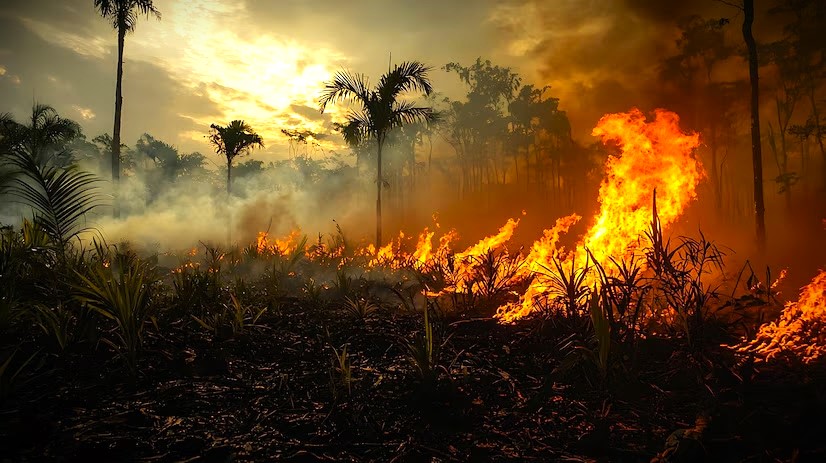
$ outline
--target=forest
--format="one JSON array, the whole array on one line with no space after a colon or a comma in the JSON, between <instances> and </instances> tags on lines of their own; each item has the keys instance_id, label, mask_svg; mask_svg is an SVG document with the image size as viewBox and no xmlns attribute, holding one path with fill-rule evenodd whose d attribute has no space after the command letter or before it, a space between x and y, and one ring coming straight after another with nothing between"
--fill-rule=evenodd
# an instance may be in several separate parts
<instances>
[{"instance_id":1,"label":"forest","mask_svg":"<svg viewBox=\"0 0 826 463\"><path fill-rule=\"evenodd\" d=\"M163 462L322 461L808 462L826 460L826 109L826 4L818 0L745 0L692 2L659 20L658 58L648 69L629 64L639 76L636 91L581 89L578 103L535 69L493 59L480 50L475 59L433 62L426 48L417 56L381 56L387 71L374 76L353 65L332 67L311 90L312 108L293 101L293 122L261 122L256 112L227 112L205 123L183 106L174 108L198 128L186 138L166 138L164 122L127 116L143 95L129 93L131 43L143 26L170 27L163 8L182 5L168 0L78 0L70 11L105 25L117 63L105 88L109 132L87 132L97 122L81 108L31 99L31 106L0 106L0 461L159 461ZM0 90L23 91L19 81L14 45L0 45ZM600 53L626 53L631 39L604 41ZM0 29L15 13L0 7ZM24 50L30 61L42 59L36 50ZM20 24L40 24L21 13ZM576 125L598 112L587 128Z\"/></svg>"}]
</instances>

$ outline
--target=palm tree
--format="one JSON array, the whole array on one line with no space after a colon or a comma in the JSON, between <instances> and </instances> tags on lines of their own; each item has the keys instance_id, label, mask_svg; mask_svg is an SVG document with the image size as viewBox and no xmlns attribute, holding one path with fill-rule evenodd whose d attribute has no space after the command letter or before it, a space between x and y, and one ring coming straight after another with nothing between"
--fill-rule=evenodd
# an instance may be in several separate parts
<instances>
[{"instance_id":1,"label":"palm tree","mask_svg":"<svg viewBox=\"0 0 826 463\"><path fill-rule=\"evenodd\" d=\"M213 123L210 127L209 141L215 147L217 154L223 154L227 160L227 195L231 195L231 172L233 160L238 156L246 154L252 149L257 146L263 148L264 146L262 137L255 133L251 127L242 120L235 120L226 126L220 126Z\"/></svg>"},{"instance_id":2,"label":"palm tree","mask_svg":"<svg viewBox=\"0 0 826 463\"><path fill-rule=\"evenodd\" d=\"M118 54L115 103L114 124L112 142L112 179L116 193L119 184L120 176L120 137L122 106L123 53L126 34L134 30L139 15L153 15L160 20L160 13L154 5L152 0L94 0L95 7L101 16L111 21L113 27L118 33ZM114 205L114 214L117 218L119 212L116 199Z\"/></svg>"},{"instance_id":3,"label":"palm tree","mask_svg":"<svg viewBox=\"0 0 826 463\"><path fill-rule=\"evenodd\" d=\"M72 120L60 117L53 107L42 104L33 104L29 125L25 125L15 122L11 116L7 114L0 115L0 142L4 151L24 150L44 162L46 157L52 158L63 157L69 154L65 149L65 145L80 135L81 131L79 124Z\"/></svg>"},{"instance_id":4,"label":"palm tree","mask_svg":"<svg viewBox=\"0 0 826 463\"><path fill-rule=\"evenodd\" d=\"M97 191L97 177L90 173L81 171L71 163L72 154L68 144L80 134L80 126L72 120L61 118L53 108L47 105L35 104L32 109L32 114L28 125L15 122L9 115L0 115L0 152L4 166L10 168L11 183L4 186L17 200L32 207L35 221L47 232L57 246L60 253L64 257L70 241L86 230L86 215L99 205L101 198Z\"/></svg>"},{"instance_id":5,"label":"palm tree","mask_svg":"<svg viewBox=\"0 0 826 463\"><path fill-rule=\"evenodd\" d=\"M417 122L429 122L435 120L436 114L432 107L419 107L409 100L399 100L400 95L409 91L420 91L427 95L432 94L432 86L427 74L432 69L416 61L401 63L380 78L375 88L369 88L369 82L364 75L342 70L335 75L333 80L327 83L319 102L322 114L327 105L342 101L350 103L357 106L348 112L345 123L338 125L348 145L355 146L366 140L375 140L377 145L377 175L376 179L377 191L376 214L376 247L381 246L381 195L383 183L382 174L382 150L388 134L394 128Z\"/></svg>"}]
</instances>

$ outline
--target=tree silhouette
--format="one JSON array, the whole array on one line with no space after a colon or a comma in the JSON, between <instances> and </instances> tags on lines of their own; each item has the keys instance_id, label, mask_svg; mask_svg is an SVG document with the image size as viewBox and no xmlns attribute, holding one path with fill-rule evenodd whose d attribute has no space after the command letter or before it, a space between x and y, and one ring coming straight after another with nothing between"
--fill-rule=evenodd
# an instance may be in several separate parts
<instances>
[{"instance_id":1,"label":"tree silhouette","mask_svg":"<svg viewBox=\"0 0 826 463\"><path fill-rule=\"evenodd\" d=\"M678 21L681 33L676 42L677 53L664 60L660 72L663 79L676 85L675 91L687 96L680 111L681 118L703 132L703 137L709 150L710 158L710 181L713 188L715 209L719 212L722 208L722 182L720 173L721 167L718 159L721 145L725 142L727 132L731 132L731 117L735 101L734 97L739 94L739 83L714 80L714 71L722 63L735 54L736 49L727 43L725 34L726 26L730 23L728 19L708 19L695 15Z\"/></svg>"},{"instance_id":2,"label":"tree silhouette","mask_svg":"<svg viewBox=\"0 0 826 463\"><path fill-rule=\"evenodd\" d=\"M231 173L233 160L237 157L248 153L252 149L257 146L263 148L264 146L263 139L247 124L242 120L235 120L226 126L222 126L214 124L210 126L209 142L215 147L217 153L225 156L227 161L227 195L230 196L231 192Z\"/></svg>"},{"instance_id":3,"label":"tree silhouette","mask_svg":"<svg viewBox=\"0 0 826 463\"><path fill-rule=\"evenodd\" d=\"M328 82L319 101L320 109L323 113L327 105L342 101L354 104L357 108L350 109L346 117L346 122L338 126L346 142L352 146L361 144L364 140L375 140L377 145L377 160L376 247L382 244L382 209L381 202L383 182L382 171L382 150L388 134L394 128L417 122L428 122L436 119L436 114L431 107L421 107L410 101L399 99L406 92L419 91L429 96L433 89L427 74L432 69L419 62L402 62L380 78L378 83L374 88L370 88L367 78L361 74L355 74L345 70L339 71L332 81Z\"/></svg>"},{"instance_id":4,"label":"tree silhouette","mask_svg":"<svg viewBox=\"0 0 826 463\"><path fill-rule=\"evenodd\" d=\"M498 170L505 171L504 161L498 166L499 157L497 149L500 153L508 130L509 121L504 112L513 99L521 83L521 78L509 68L493 64L488 60L477 58L476 62L468 67L455 63L449 63L442 68L446 71L456 73L468 89L467 98L465 102L445 100L450 104L446 115L449 121L448 128L444 134L447 142L455 149L461 168L463 193L483 191L483 183L499 183Z\"/></svg>"},{"instance_id":5,"label":"tree silhouette","mask_svg":"<svg viewBox=\"0 0 826 463\"><path fill-rule=\"evenodd\" d=\"M139 15L154 16L160 19L160 13L154 5L152 0L94 0L94 5L96 9L103 18L110 20L113 27L117 32L118 38L118 53L114 121L111 156L112 160L112 179L114 188L117 195L120 178L120 151L121 143L120 139L122 108L123 103L122 92L123 62L123 54L126 34L134 30ZM119 214L117 196L114 202L114 214L116 218Z\"/></svg>"},{"instance_id":6,"label":"tree silhouette","mask_svg":"<svg viewBox=\"0 0 826 463\"><path fill-rule=\"evenodd\" d=\"M42 226L57 246L60 255L64 256L69 242L86 229L86 214L99 205L101 199L97 191L97 177L90 173L80 171L70 162L73 158L69 144L80 135L80 126L73 121L60 117L52 107L35 103L28 124L20 124L7 115L0 115L0 155L6 167L11 167L11 180L8 191L23 203L32 207L35 222Z\"/></svg>"},{"instance_id":7,"label":"tree silhouette","mask_svg":"<svg viewBox=\"0 0 826 463\"><path fill-rule=\"evenodd\" d=\"M81 127L74 121L60 117L53 107L42 104L34 104L32 110L27 126L17 122L9 115L0 115L0 149L6 154L15 151L25 151L35 157L37 162L50 162L61 167L71 165L73 160L71 151L66 149L66 145L81 135Z\"/></svg>"}]
</instances>

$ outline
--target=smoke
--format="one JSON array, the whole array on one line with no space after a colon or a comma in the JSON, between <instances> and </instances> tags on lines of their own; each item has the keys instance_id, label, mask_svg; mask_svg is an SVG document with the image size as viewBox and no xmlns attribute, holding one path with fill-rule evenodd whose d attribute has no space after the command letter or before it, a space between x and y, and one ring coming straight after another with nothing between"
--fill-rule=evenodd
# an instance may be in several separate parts
<instances>
[{"instance_id":1,"label":"smoke","mask_svg":"<svg viewBox=\"0 0 826 463\"><path fill-rule=\"evenodd\" d=\"M367 182L356 174L353 168L345 165L319 166L302 172L294 163L286 162L243 174L236 161L233 171L233 195L228 197L226 191L226 169L204 171L197 175L187 175L158 181L157 168L137 169L122 177L118 195L121 218L113 218L111 202L90 215L89 224L95 229L84 236L86 240L100 235L109 243L126 241L139 247L165 251L189 249L201 242L218 244L224 247L229 243L244 246L254 242L258 232L268 230L273 237L299 228L312 237L315 232L327 233L335 230L334 220L355 233L365 228L363 219L366 204L361 201L366 192ZM103 195L112 198L112 184L108 180L101 183ZM95 171L100 178L107 178L107 174L86 163L82 168Z\"/></svg>"}]
</instances>

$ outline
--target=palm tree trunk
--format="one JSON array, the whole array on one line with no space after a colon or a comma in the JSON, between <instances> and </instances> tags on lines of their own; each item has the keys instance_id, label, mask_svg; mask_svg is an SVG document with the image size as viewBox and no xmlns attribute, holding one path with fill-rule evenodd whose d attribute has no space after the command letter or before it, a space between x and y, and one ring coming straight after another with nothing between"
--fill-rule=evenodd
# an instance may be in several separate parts
<instances>
[{"instance_id":1,"label":"palm tree trunk","mask_svg":"<svg viewBox=\"0 0 826 463\"><path fill-rule=\"evenodd\" d=\"M113 201L113 214L116 219L120 214L119 200L120 168L120 139L122 108L123 101L122 94L123 56L126 30L125 27L119 27L118 32L118 56L117 67L115 108L112 147L112 157L111 161L114 198Z\"/></svg>"},{"instance_id":2,"label":"palm tree trunk","mask_svg":"<svg viewBox=\"0 0 826 463\"><path fill-rule=\"evenodd\" d=\"M228 156L227 159L227 214L227 244L228 248L232 246L232 218L231 195L231 176L232 158Z\"/></svg>"},{"instance_id":3,"label":"palm tree trunk","mask_svg":"<svg viewBox=\"0 0 826 463\"><path fill-rule=\"evenodd\" d=\"M232 159L228 157L227 160L227 197L229 198L231 195L231 175Z\"/></svg>"},{"instance_id":4,"label":"palm tree trunk","mask_svg":"<svg viewBox=\"0 0 826 463\"><path fill-rule=\"evenodd\" d=\"M749 72L751 88L751 125L752 145L753 179L756 228L758 251L764 253L766 246L765 211L763 188L762 154L759 115L759 83L757 46L752 33L752 27L754 19L754 0L744 0L744 19L742 27L743 37L748 49Z\"/></svg>"},{"instance_id":5,"label":"palm tree trunk","mask_svg":"<svg viewBox=\"0 0 826 463\"><path fill-rule=\"evenodd\" d=\"M377 190L376 213L376 248L382 247L382 209L381 205L382 187L382 159L383 137L380 136L377 141L378 148L377 153Z\"/></svg>"}]
</instances>

